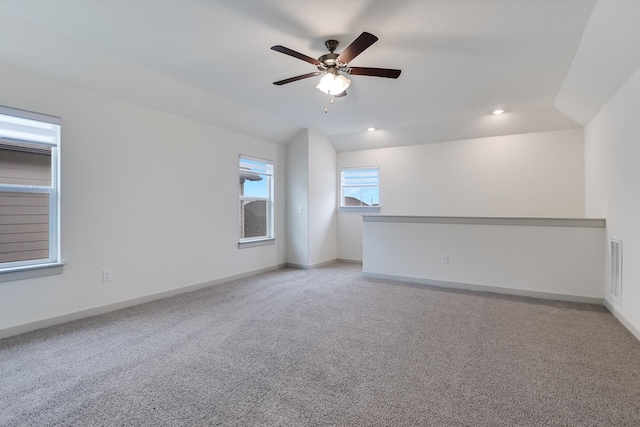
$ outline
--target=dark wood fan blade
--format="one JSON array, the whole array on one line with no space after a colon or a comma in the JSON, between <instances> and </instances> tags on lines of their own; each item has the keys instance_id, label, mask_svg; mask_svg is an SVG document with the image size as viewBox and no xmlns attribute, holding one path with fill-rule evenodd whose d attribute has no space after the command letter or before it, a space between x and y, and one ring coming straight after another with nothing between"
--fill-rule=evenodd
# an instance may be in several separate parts
<instances>
[{"instance_id":1,"label":"dark wood fan blade","mask_svg":"<svg viewBox=\"0 0 640 427\"><path fill-rule=\"evenodd\" d=\"M305 74L275 82L272 84L277 85L282 85L300 80L312 77L321 74L321 72L317 71L318 72L314 72Z\"/></svg>"},{"instance_id":2,"label":"dark wood fan blade","mask_svg":"<svg viewBox=\"0 0 640 427\"><path fill-rule=\"evenodd\" d=\"M338 56L337 60L345 64L348 63L365 50L379 39L375 36L367 32L364 32L353 42Z\"/></svg>"},{"instance_id":3,"label":"dark wood fan blade","mask_svg":"<svg viewBox=\"0 0 640 427\"><path fill-rule=\"evenodd\" d=\"M336 98L343 97L347 95L347 91L346 90L341 93L334 96Z\"/></svg>"},{"instance_id":4,"label":"dark wood fan blade","mask_svg":"<svg viewBox=\"0 0 640 427\"><path fill-rule=\"evenodd\" d=\"M350 74L355 75L360 75L382 77L397 79L401 73L401 70L380 68L358 67L350 67Z\"/></svg>"},{"instance_id":5,"label":"dark wood fan blade","mask_svg":"<svg viewBox=\"0 0 640 427\"><path fill-rule=\"evenodd\" d=\"M287 48L280 45L276 45L271 47L272 50L283 53L302 60L310 63L317 66L321 64L318 60L305 55Z\"/></svg>"}]
</instances>

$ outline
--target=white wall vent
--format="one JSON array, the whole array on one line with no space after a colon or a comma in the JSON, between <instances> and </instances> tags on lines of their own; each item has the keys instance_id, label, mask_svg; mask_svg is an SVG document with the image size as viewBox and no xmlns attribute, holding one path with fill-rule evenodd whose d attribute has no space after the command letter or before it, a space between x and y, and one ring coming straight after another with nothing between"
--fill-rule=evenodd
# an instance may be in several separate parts
<instances>
[{"instance_id":1,"label":"white wall vent","mask_svg":"<svg viewBox=\"0 0 640 427\"><path fill-rule=\"evenodd\" d=\"M620 239L610 238L610 297L616 302L620 304L622 288L622 242Z\"/></svg>"}]
</instances>

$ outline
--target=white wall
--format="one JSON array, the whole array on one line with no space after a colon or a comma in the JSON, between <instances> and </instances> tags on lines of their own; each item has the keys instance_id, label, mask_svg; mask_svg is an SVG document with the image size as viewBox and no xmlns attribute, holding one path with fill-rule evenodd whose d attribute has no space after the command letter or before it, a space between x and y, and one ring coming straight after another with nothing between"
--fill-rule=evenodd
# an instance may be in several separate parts
<instances>
[{"instance_id":1,"label":"white wall","mask_svg":"<svg viewBox=\"0 0 640 427\"><path fill-rule=\"evenodd\" d=\"M431 223L397 219L390 217L374 217L397 222L364 222L364 252L363 275L370 277L381 277L440 285L584 302L600 303L603 297L604 251L605 229L563 224L556 220L550 225L532 225L523 220L521 225L503 223L469 224L447 223ZM442 263L442 256L448 256L448 263Z\"/></svg>"},{"instance_id":2,"label":"white wall","mask_svg":"<svg viewBox=\"0 0 640 427\"><path fill-rule=\"evenodd\" d=\"M640 118L640 70L639 68L591 121L585 129L586 187L586 213L590 216L607 217L607 232L609 237L622 239L623 265L621 304L617 304L607 294L607 301L619 317L634 329L640 340L640 262L640 183Z\"/></svg>"},{"instance_id":3,"label":"white wall","mask_svg":"<svg viewBox=\"0 0 640 427\"><path fill-rule=\"evenodd\" d=\"M316 132L304 129L287 146L288 171L287 194L288 199L287 220L287 263L307 268L335 260L337 256L336 197L336 152L328 138Z\"/></svg>"},{"instance_id":4,"label":"white wall","mask_svg":"<svg viewBox=\"0 0 640 427\"><path fill-rule=\"evenodd\" d=\"M387 215L513 217L584 217L584 152L583 133L581 129L495 137L401 147L338 153L338 168L376 165L380 166L380 214ZM362 238L361 213L343 213L338 214L338 258L362 260L362 251L358 248Z\"/></svg>"},{"instance_id":5,"label":"white wall","mask_svg":"<svg viewBox=\"0 0 640 427\"><path fill-rule=\"evenodd\" d=\"M337 154L331 142L326 136L313 131L309 131L309 260L309 265L313 266L337 259L337 254L336 175Z\"/></svg>"},{"instance_id":6,"label":"white wall","mask_svg":"<svg viewBox=\"0 0 640 427\"><path fill-rule=\"evenodd\" d=\"M309 266L309 178L308 174L309 166L309 154L308 137L309 131L305 129L298 133L294 139L287 144L287 210L286 214L287 222L287 263L302 266Z\"/></svg>"},{"instance_id":7,"label":"white wall","mask_svg":"<svg viewBox=\"0 0 640 427\"><path fill-rule=\"evenodd\" d=\"M61 275L0 283L0 330L161 292L273 267L285 262L284 204L278 204L276 211L276 245L238 249L238 155L242 154L274 160L277 174L276 199L284 202L285 150L274 143L246 136L125 102L47 79L2 67L0 71L0 104L58 116L63 120L61 162L61 229L62 257L66 265ZM113 281L106 283L101 281L103 268L112 269Z\"/></svg>"}]
</instances>

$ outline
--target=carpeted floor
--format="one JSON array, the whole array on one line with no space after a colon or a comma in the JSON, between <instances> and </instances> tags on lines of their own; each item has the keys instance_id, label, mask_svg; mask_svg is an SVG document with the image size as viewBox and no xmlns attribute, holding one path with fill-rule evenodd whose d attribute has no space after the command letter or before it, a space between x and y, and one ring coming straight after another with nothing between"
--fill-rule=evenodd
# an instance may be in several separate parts
<instances>
[{"instance_id":1,"label":"carpeted floor","mask_svg":"<svg viewBox=\"0 0 640 427\"><path fill-rule=\"evenodd\" d=\"M374 426L640 426L640 343L603 307L463 291L450 291L424 286L360 278L360 266L338 264L310 271L288 269L237 281L124 310L26 334L0 341L0 426L253 426L357 425Z\"/></svg>"}]
</instances>

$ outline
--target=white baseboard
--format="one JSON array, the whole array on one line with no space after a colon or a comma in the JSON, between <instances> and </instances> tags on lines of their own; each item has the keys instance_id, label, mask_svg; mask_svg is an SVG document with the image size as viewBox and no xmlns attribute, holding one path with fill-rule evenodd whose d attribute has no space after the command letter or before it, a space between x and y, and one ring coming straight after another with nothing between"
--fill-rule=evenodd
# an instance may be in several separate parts
<instances>
[{"instance_id":1,"label":"white baseboard","mask_svg":"<svg viewBox=\"0 0 640 427\"><path fill-rule=\"evenodd\" d=\"M603 305L603 299L601 298L562 294L517 289L455 282L420 278L382 274L366 272L362 271L362 277L367 278L380 279L384 279L428 285L447 288L496 293L544 299Z\"/></svg>"},{"instance_id":2,"label":"white baseboard","mask_svg":"<svg viewBox=\"0 0 640 427\"><path fill-rule=\"evenodd\" d=\"M611 302L605 299L604 301L604 305L618 320L622 325L626 328L640 341L640 328L637 327L630 321L621 313L617 309Z\"/></svg>"},{"instance_id":3,"label":"white baseboard","mask_svg":"<svg viewBox=\"0 0 640 427\"><path fill-rule=\"evenodd\" d=\"M290 263L277 265L214 280L202 283L174 289L92 308L10 327L0 330L0 339L76 320L106 313L156 300L173 296L268 272L287 267L304 269L317 268L337 262L360 263L362 261L338 259L309 266L304 266ZM596 304L603 305L640 341L640 330L622 314L609 301L597 298L514 289L436 280L363 272L362 277L367 278L384 279L430 285L439 287L498 293L546 299Z\"/></svg>"},{"instance_id":4,"label":"white baseboard","mask_svg":"<svg viewBox=\"0 0 640 427\"><path fill-rule=\"evenodd\" d=\"M345 263L362 265L363 263L363 261L361 260L349 259L338 258L337 261L341 263Z\"/></svg>"},{"instance_id":5,"label":"white baseboard","mask_svg":"<svg viewBox=\"0 0 640 427\"><path fill-rule=\"evenodd\" d=\"M311 265L307 265L292 263L286 263L285 266L291 268L307 270L312 269L324 267L332 264L338 261L338 259L333 259L331 260L325 261L315 264Z\"/></svg>"},{"instance_id":6,"label":"white baseboard","mask_svg":"<svg viewBox=\"0 0 640 427\"><path fill-rule=\"evenodd\" d=\"M312 269L319 268L327 266L333 264L337 262L337 258L336 258L329 260L314 264L309 267Z\"/></svg>"},{"instance_id":7,"label":"white baseboard","mask_svg":"<svg viewBox=\"0 0 640 427\"><path fill-rule=\"evenodd\" d=\"M286 268L300 269L304 270L308 270L311 268L307 265L298 264L294 263L288 263L288 261L285 265Z\"/></svg>"},{"instance_id":8,"label":"white baseboard","mask_svg":"<svg viewBox=\"0 0 640 427\"><path fill-rule=\"evenodd\" d=\"M0 329L0 339L64 323L110 312L138 305L156 300L194 291L232 281L284 268L285 264L281 264L273 266L255 270L202 283L160 292L144 296L82 310L18 325L3 329Z\"/></svg>"}]
</instances>

